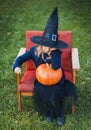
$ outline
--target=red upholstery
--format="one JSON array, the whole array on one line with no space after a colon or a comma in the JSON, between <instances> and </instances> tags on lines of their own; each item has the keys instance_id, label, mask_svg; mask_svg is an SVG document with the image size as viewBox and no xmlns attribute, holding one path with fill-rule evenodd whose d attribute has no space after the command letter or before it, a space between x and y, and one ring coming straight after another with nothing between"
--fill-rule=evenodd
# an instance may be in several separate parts
<instances>
[{"instance_id":1,"label":"red upholstery","mask_svg":"<svg viewBox=\"0 0 91 130\"><path fill-rule=\"evenodd\" d=\"M72 32L70 31L60 31L58 32L59 36L59 39L65 42L69 45L69 48L65 49L62 49L62 61L61 59L62 66L65 72L66 78L67 79L71 81L72 81L72 70L71 61L71 57L72 41ZM26 62L26 72L25 72L23 77L21 81L21 83L18 88L18 91L27 91L25 92L29 91L27 92L31 91L33 92L34 85L33 84L35 77L35 70L36 68L32 60L30 60ZM38 36L42 35L43 31L26 31L26 49L27 51L33 46L37 44L35 44L30 41L30 37L34 36Z\"/></svg>"},{"instance_id":2,"label":"red upholstery","mask_svg":"<svg viewBox=\"0 0 91 130\"><path fill-rule=\"evenodd\" d=\"M67 49L63 49L62 52L62 58L61 62L62 66L65 71L70 71L68 72L72 71L72 67L71 54L71 49L69 48Z\"/></svg>"},{"instance_id":3,"label":"red upholstery","mask_svg":"<svg viewBox=\"0 0 91 130\"><path fill-rule=\"evenodd\" d=\"M69 72L65 71L65 73L66 79L72 82L72 72Z\"/></svg>"}]
</instances>

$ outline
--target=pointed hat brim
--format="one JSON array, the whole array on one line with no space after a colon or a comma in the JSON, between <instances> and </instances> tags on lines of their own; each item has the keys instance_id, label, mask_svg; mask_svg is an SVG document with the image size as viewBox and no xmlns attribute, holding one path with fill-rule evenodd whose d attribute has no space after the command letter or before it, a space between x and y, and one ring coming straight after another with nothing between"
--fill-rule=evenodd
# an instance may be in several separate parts
<instances>
[{"instance_id":1,"label":"pointed hat brim","mask_svg":"<svg viewBox=\"0 0 91 130\"><path fill-rule=\"evenodd\" d=\"M68 48L68 44L63 41L59 40L55 42L49 39L45 38L44 38L41 36L34 36L30 38L31 41L36 44L49 47L52 48Z\"/></svg>"}]
</instances>

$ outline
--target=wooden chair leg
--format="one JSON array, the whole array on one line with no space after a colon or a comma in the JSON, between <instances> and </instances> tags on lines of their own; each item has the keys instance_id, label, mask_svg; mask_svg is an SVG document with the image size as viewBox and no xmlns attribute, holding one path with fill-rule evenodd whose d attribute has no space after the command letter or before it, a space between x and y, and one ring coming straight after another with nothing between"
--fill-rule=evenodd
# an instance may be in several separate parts
<instances>
[{"instance_id":1,"label":"wooden chair leg","mask_svg":"<svg viewBox=\"0 0 91 130\"><path fill-rule=\"evenodd\" d=\"M21 102L21 92L18 92L18 111L21 111L22 107Z\"/></svg>"},{"instance_id":2,"label":"wooden chair leg","mask_svg":"<svg viewBox=\"0 0 91 130\"><path fill-rule=\"evenodd\" d=\"M74 85L76 81L76 72L77 71L73 70L73 81Z\"/></svg>"},{"instance_id":3,"label":"wooden chair leg","mask_svg":"<svg viewBox=\"0 0 91 130\"><path fill-rule=\"evenodd\" d=\"M21 111L21 92L18 92L18 111ZM20 74L16 74L17 84L18 87L20 83Z\"/></svg>"},{"instance_id":4,"label":"wooden chair leg","mask_svg":"<svg viewBox=\"0 0 91 130\"><path fill-rule=\"evenodd\" d=\"M76 70L73 70L73 82L75 85L76 79ZM75 111L75 105L73 97L72 99L72 111L73 115Z\"/></svg>"}]
</instances>

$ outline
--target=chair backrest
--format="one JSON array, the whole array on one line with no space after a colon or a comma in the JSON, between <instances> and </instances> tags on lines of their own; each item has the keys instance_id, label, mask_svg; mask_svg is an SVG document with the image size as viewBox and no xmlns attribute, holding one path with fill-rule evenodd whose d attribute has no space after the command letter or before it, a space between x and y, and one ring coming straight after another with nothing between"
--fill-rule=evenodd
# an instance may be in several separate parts
<instances>
[{"instance_id":1,"label":"chair backrest","mask_svg":"<svg viewBox=\"0 0 91 130\"><path fill-rule=\"evenodd\" d=\"M68 71L66 72L71 71L72 71L72 66L71 66L72 64L71 61L72 63L71 58L72 42L72 31L60 31L58 32L59 36L59 40L61 40L65 42L69 45L69 48L65 49L61 49L63 53L62 56L61 63L64 70L64 71ZM26 50L28 51L31 47L37 45L35 44L30 41L30 37L34 36L38 36L42 35L43 31L42 31L28 30L30 31L26 31ZM26 70L35 70L36 68L32 60L30 60L26 62Z\"/></svg>"}]
</instances>

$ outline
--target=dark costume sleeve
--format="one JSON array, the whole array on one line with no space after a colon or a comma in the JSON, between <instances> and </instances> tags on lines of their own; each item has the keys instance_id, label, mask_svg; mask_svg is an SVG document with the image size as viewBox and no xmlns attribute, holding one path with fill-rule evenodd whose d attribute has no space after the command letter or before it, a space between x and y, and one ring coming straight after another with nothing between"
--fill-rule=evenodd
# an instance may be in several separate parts
<instances>
[{"instance_id":1,"label":"dark costume sleeve","mask_svg":"<svg viewBox=\"0 0 91 130\"><path fill-rule=\"evenodd\" d=\"M51 53L51 58L52 56L51 61L52 59L51 63L52 61L52 67L53 69L57 69L61 67L61 56L60 56L62 52L59 50L53 50Z\"/></svg>"},{"instance_id":2,"label":"dark costume sleeve","mask_svg":"<svg viewBox=\"0 0 91 130\"><path fill-rule=\"evenodd\" d=\"M16 67L20 67L23 63L32 58L32 53L34 48L32 48L24 54L18 57L13 64L13 71Z\"/></svg>"}]
</instances>

